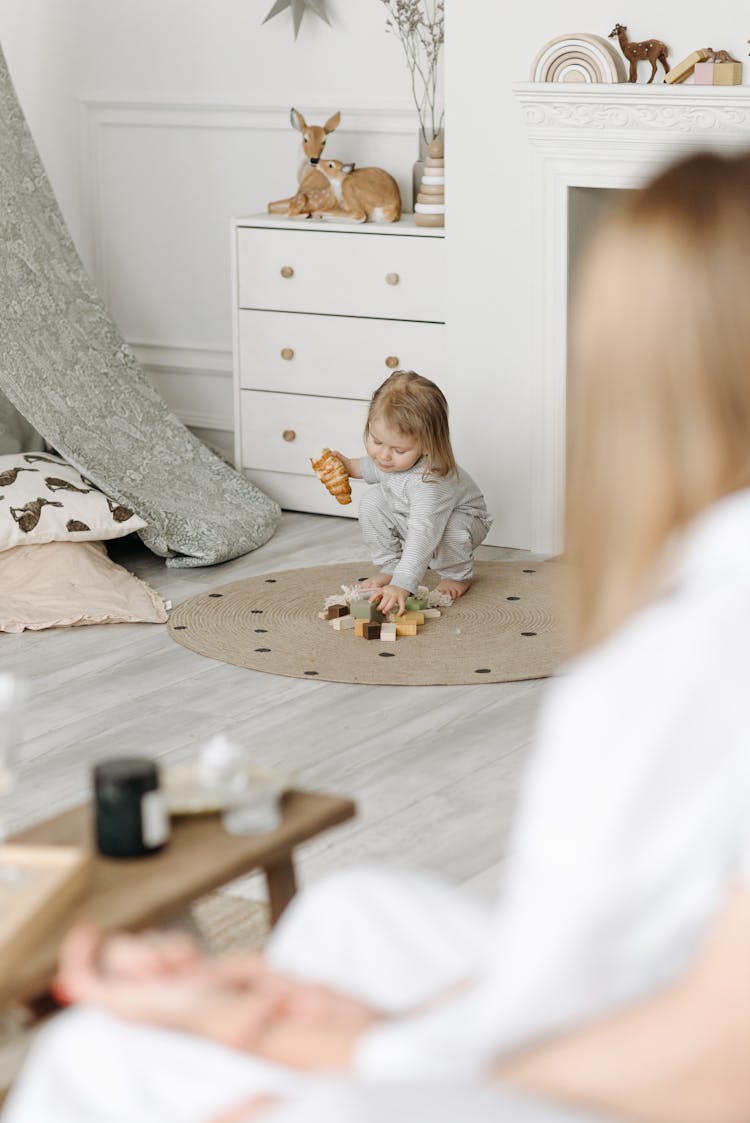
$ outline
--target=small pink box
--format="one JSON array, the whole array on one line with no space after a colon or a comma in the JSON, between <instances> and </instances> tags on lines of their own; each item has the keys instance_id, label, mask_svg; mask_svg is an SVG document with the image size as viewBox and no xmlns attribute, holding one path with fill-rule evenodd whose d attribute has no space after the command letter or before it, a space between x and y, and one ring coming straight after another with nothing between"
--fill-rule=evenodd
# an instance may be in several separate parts
<instances>
[{"instance_id":1,"label":"small pink box","mask_svg":"<svg viewBox=\"0 0 750 1123\"><path fill-rule=\"evenodd\" d=\"M714 85L714 62L699 62L695 64L694 73L694 83L697 85Z\"/></svg>"}]
</instances>

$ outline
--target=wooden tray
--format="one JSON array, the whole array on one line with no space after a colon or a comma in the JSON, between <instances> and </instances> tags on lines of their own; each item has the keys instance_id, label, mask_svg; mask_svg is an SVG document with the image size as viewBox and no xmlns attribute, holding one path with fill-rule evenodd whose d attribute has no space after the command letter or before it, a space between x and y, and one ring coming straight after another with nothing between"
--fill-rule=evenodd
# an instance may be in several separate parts
<instances>
[{"instance_id":1,"label":"wooden tray","mask_svg":"<svg viewBox=\"0 0 750 1123\"><path fill-rule=\"evenodd\" d=\"M50 925L63 917L65 913L83 893L90 880L92 858L83 848L58 846L30 846L14 844L0 847L0 980L6 979L15 966L26 958L35 942L43 939ZM21 871L19 880L2 881L2 866L8 864Z\"/></svg>"}]
</instances>

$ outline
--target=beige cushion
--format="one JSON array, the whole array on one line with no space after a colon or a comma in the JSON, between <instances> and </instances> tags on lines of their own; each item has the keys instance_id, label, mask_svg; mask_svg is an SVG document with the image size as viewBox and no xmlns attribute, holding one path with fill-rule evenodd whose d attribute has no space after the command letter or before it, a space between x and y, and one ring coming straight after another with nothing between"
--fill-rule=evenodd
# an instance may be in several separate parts
<instances>
[{"instance_id":1,"label":"beige cushion","mask_svg":"<svg viewBox=\"0 0 750 1123\"><path fill-rule=\"evenodd\" d=\"M10 632L99 623L138 622L164 623L168 618L163 601L149 586L109 559L104 546L99 543L54 542L40 545L23 545L0 553L0 632Z\"/></svg>"},{"instance_id":2,"label":"beige cushion","mask_svg":"<svg viewBox=\"0 0 750 1123\"><path fill-rule=\"evenodd\" d=\"M57 541L94 541L118 538L145 527L146 523L131 510L109 498L73 467L52 453L33 452L0 456L0 552L21 544Z\"/></svg>"}]
</instances>

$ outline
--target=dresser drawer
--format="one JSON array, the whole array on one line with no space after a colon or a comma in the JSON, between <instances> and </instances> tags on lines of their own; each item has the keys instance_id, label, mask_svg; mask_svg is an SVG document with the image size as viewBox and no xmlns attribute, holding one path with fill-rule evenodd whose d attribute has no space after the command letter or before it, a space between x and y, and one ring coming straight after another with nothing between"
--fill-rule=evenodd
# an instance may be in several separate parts
<instances>
[{"instance_id":1,"label":"dresser drawer","mask_svg":"<svg viewBox=\"0 0 750 1123\"><path fill-rule=\"evenodd\" d=\"M243 308L442 322L445 318L444 269L444 238L335 232L323 229L280 230L242 227L237 230L239 306Z\"/></svg>"},{"instance_id":2,"label":"dresser drawer","mask_svg":"<svg viewBox=\"0 0 750 1123\"><path fill-rule=\"evenodd\" d=\"M348 398L369 399L376 388L395 368L415 370L441 384L448 372L444 325L438 324L240 310L239 315L239 361L240 383L243 388Z\"/></svg>"},{"instance_id":3,"label":"dresser drawer","mask_svg":"<svg viewBox=\"0 0 750 1123\"><path fill-rule=\"evenodd\" d=\"M245 390L241 392L242 467L314 476L309 459L318 456L323 447L337 449L349 456L364 455L363 432L367 414L367 402Z\"/></svg>"}]
</instances>

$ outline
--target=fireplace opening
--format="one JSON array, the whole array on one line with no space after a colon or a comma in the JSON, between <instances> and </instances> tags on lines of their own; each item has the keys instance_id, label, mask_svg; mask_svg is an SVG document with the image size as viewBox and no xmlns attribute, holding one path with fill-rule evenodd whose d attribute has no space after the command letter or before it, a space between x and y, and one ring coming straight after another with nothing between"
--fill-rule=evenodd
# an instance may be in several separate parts
<instances>
[{"instance_id":1,"label":"fireplace opening","mask_svg":"<svg viewBox=\"0 0 750 1123\"><path fill-rule=\"evenodd\" d=\"M608 188L575 186L568 189L568 292L571 292L577 269L589 240L600 223L604 220L614 207L620 203L629 190L624 188Z\"/></svg>"}]
</instances>

